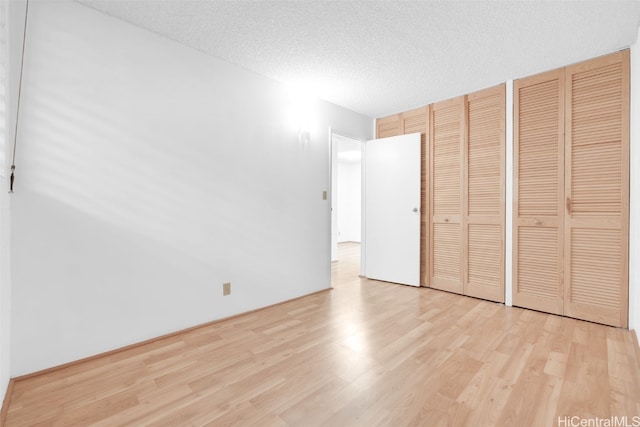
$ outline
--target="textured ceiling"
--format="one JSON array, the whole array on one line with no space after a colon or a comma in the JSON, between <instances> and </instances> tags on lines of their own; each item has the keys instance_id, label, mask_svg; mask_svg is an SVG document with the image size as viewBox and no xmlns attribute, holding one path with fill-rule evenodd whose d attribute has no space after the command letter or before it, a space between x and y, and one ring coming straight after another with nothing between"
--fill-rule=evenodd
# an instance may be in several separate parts
<instances>
[{"instance_id":1,"label":"textured ceiling","mask_svg":"<svg viewBox=\"0 0 640 427\"><path fill-rule=\"evenodd\" d=\"M640 17L640 1L386 1L364 0L340 1L297 0L293 1L147 0L76 0L84 4L224 60L287 83L307 85L321 98L372 117L379 117L497 84L512 78L522 77L607 53L629 46L636 39Z\"/></svg>"}]
</instances>

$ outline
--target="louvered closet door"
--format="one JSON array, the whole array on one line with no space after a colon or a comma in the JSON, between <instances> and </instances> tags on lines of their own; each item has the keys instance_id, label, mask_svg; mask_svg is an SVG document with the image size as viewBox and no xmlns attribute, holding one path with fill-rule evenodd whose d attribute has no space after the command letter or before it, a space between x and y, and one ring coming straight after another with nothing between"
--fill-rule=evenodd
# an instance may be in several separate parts
<instances>
[{"instance_id":1,"label":"louvered closet door","mask_svg":"<svg viewBox=\"0 0 640 427\"><path fill-rule=\"evenodd\" d=\"M565 159L566 192L565 243L565 314L573 317L627 328L628 280L629 125L629 55L628 50L566 68L566 101L567 105Z\"/></svg>"},{"instance_id":2,"label":"louvered closet door","mask_svg":"<svg viewBox=\"0 0 640 427\"><path fill-rule=\"evenodd\" d=\"M428 178L429 174L428 149L427 139L429 115L429 108L426 106L414 110L402 113L402 134L420 133L421 143L421 193L420 198L421 202L420 223L420 284L425 287L429 282L429 224L428 220L429 210L429 201L428 196L429 186L429 182Z\"/></svg>"},{"instance_id":3,"label":"louvered closet door","mask_svg":"<svg viewBox=\"0 0 640 427\"><path fill-rule=\"evenodd\" d=\"M467 119L465 195L464 245L465 247L464 294L500 302L504 302L504 203L505 85L481 91L467 96Z\"/></svg>"},{"instance_id":4,"label":"louvered closet door","mask_svg":"<svg viewBox=\"0 0 640 427\"><path fill-rule=\"evenodd\" d=\"M559 314L563 314L563 264L564 179L563 175L564 161L564 69L514 81L514 168L513 305Z\"/></svg>"},{"instance_id":5,"label":"louvered closet door","mask_svg":"<svg viewBox=\"0 0 640 427\"><path fill-rule=\"evenodd\" d=\"M383 138L401 135L403 134L402 124L401 117L398 113L393 115L382 118L376 119L376 138L380 139Z\"/></svg>"},{"instance_id":6,"label":"louvered closet door","mask_svg":"<svg viewBox=\"0 0 640 427\"><path fill-rule=\"evenodd\" d=\"M463 146L464 128L464 97L459 97L454 99L433 104L431 108L430 130L431 138L431 204L432 218L431 241L431 287L463 294L462 267L462 169L464 165L464 150Z\"/></svg>"}]
</instances>

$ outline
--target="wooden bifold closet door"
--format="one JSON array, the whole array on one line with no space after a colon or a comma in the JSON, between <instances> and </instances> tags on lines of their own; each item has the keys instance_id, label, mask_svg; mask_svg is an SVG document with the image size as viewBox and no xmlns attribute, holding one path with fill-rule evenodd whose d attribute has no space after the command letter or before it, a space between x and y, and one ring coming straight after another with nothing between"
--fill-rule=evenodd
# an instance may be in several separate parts
<instances>
[{"instance_id":1,"label":"wooden bifold closet door","mask_svg":"<svg viewBox=\"0 0 640 427\"><path fill-rule=\"evenodd\" d=\"M629 148L629 54L628 50L514 82L514 158L514 284L513 301L515 305L627 328L628 285Z\"/></svg>"},{"instance_id":2,"label":"wooden bifold closet door","mask_svg":"<svg viewBox=\"0 0 640 427\"><path fill-rule=\"evenodd\" d=\"M629 154L629 50L565 68L566 70L565 171L565 250L564 255L565 285L565 315L617 326L627 327L628 283Z\"/></svg>"},{"instance_id":3,"label":"wooden bifold closet door","mask_svg":"<svg viewBox=\"0 0 640 427\"><path fill-rule=\"evenodd\" d=\"M468 95L466 105L467 124L466 128L464 182L463 259L464 294L504 303L504 249L505 213L505 84L495 87Z\"/></svg>"},{"instance_id":4,"label":"wooden bifold closet door","mask_svg":"<svg viewBox=\"0 0 640 427\"><path fill-rule=\"evenodd\" d=\"M564 175L564 70L556 70L514 82L514 175L513 266L513 304L519 306L557 314L563 314L563 265Z\"/></svg>"},{"instance_id":5,"label":"wooden bifold closet door","mask_svg":"<svg viewBox=\"0 0 640 427\"><path fill-rule=\"evenodd\" d=\"M430 287L500 302L504 302L504 244L505 120L505 85L495 87L431 105L430 126L431 164L431 275Z\"/></svg>"},{"instance_id":6,"label":"wooden bifold closet door","mask_svg":"<svg viewBox=\"0 0 640 427\"><path fill-rule=\"evenodd\" d=\"M428 193L429 189L429 154L427 136L429 128L429 107L425 106L416 109L385 117L376 119L376 138L383 138L414 133L420 133L421 139L421 173L420 242L420 282L421 286L427 286L429 279L429 201Z\"/></svg>"},{"instance_id":7,"label":"wooden bifold closet door","mask_svg":"<svg viewBox=\"0 0 640 427\"><path fill-rule=\"evenodd\" d=\"M428 182L429 170L427 137L429 116L429 108L427 106L405 112L401 114L402 134L420 133L421 143L421 186L420 229L420 285L425 287L428 282L429 236L428 218L429 210L429 200L427 196L429 187Z\"/></svg>"},{"instance_id":8,"label":"wooden bifold closet door","mask_svg":"<svg viewBox=\"0 0 640 427\"><path fill-rule=\"evenodd\" d=\"M431 108L430 133L431 151L431 222L431 277L430 286L434 288L463 294L462 267L462 244L463 184L464 148L463 144L465 128L464 95L457 98L433 104Z\"/></svg>"}]
</instances>

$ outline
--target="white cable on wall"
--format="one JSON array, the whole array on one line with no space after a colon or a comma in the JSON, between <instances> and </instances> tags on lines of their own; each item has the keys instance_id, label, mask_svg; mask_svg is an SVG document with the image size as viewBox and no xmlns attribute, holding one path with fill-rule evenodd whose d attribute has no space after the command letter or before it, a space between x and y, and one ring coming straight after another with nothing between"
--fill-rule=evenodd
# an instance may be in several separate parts
<instances>
[{"instance_id":1,"label":"white cable on wall","mask_svg":"<svg viewBox=\"0 0 640 427\"><path fill-rule=\"evenodd\" d=\"M28 14L29 0L26 0L25 15L23 34L21 59L18 90L17 103L16 118L14 136L14 140L12 158L10 181L10 186L9 193L14 193L15 167L16 154L18 131L19 127L18 125L19 121L21 97L24 60L25 47L27 28Z\"/></svg>"}]
</instances>

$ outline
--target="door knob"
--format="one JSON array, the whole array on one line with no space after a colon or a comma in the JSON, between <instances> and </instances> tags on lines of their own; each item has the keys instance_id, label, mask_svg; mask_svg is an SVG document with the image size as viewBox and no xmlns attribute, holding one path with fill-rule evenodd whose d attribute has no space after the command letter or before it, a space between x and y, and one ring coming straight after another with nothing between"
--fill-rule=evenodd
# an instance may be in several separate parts
<instances>
[{"instance_id":1,"label":"door knob","mask_svg":"<svg viewBox=\"0 0 640 427\"><path fill-rule=\"evenodd\" d=\"M420 210L416 207L414 207L413 210L413 212L417 212Z\"/></svg>"}]
</instances>

